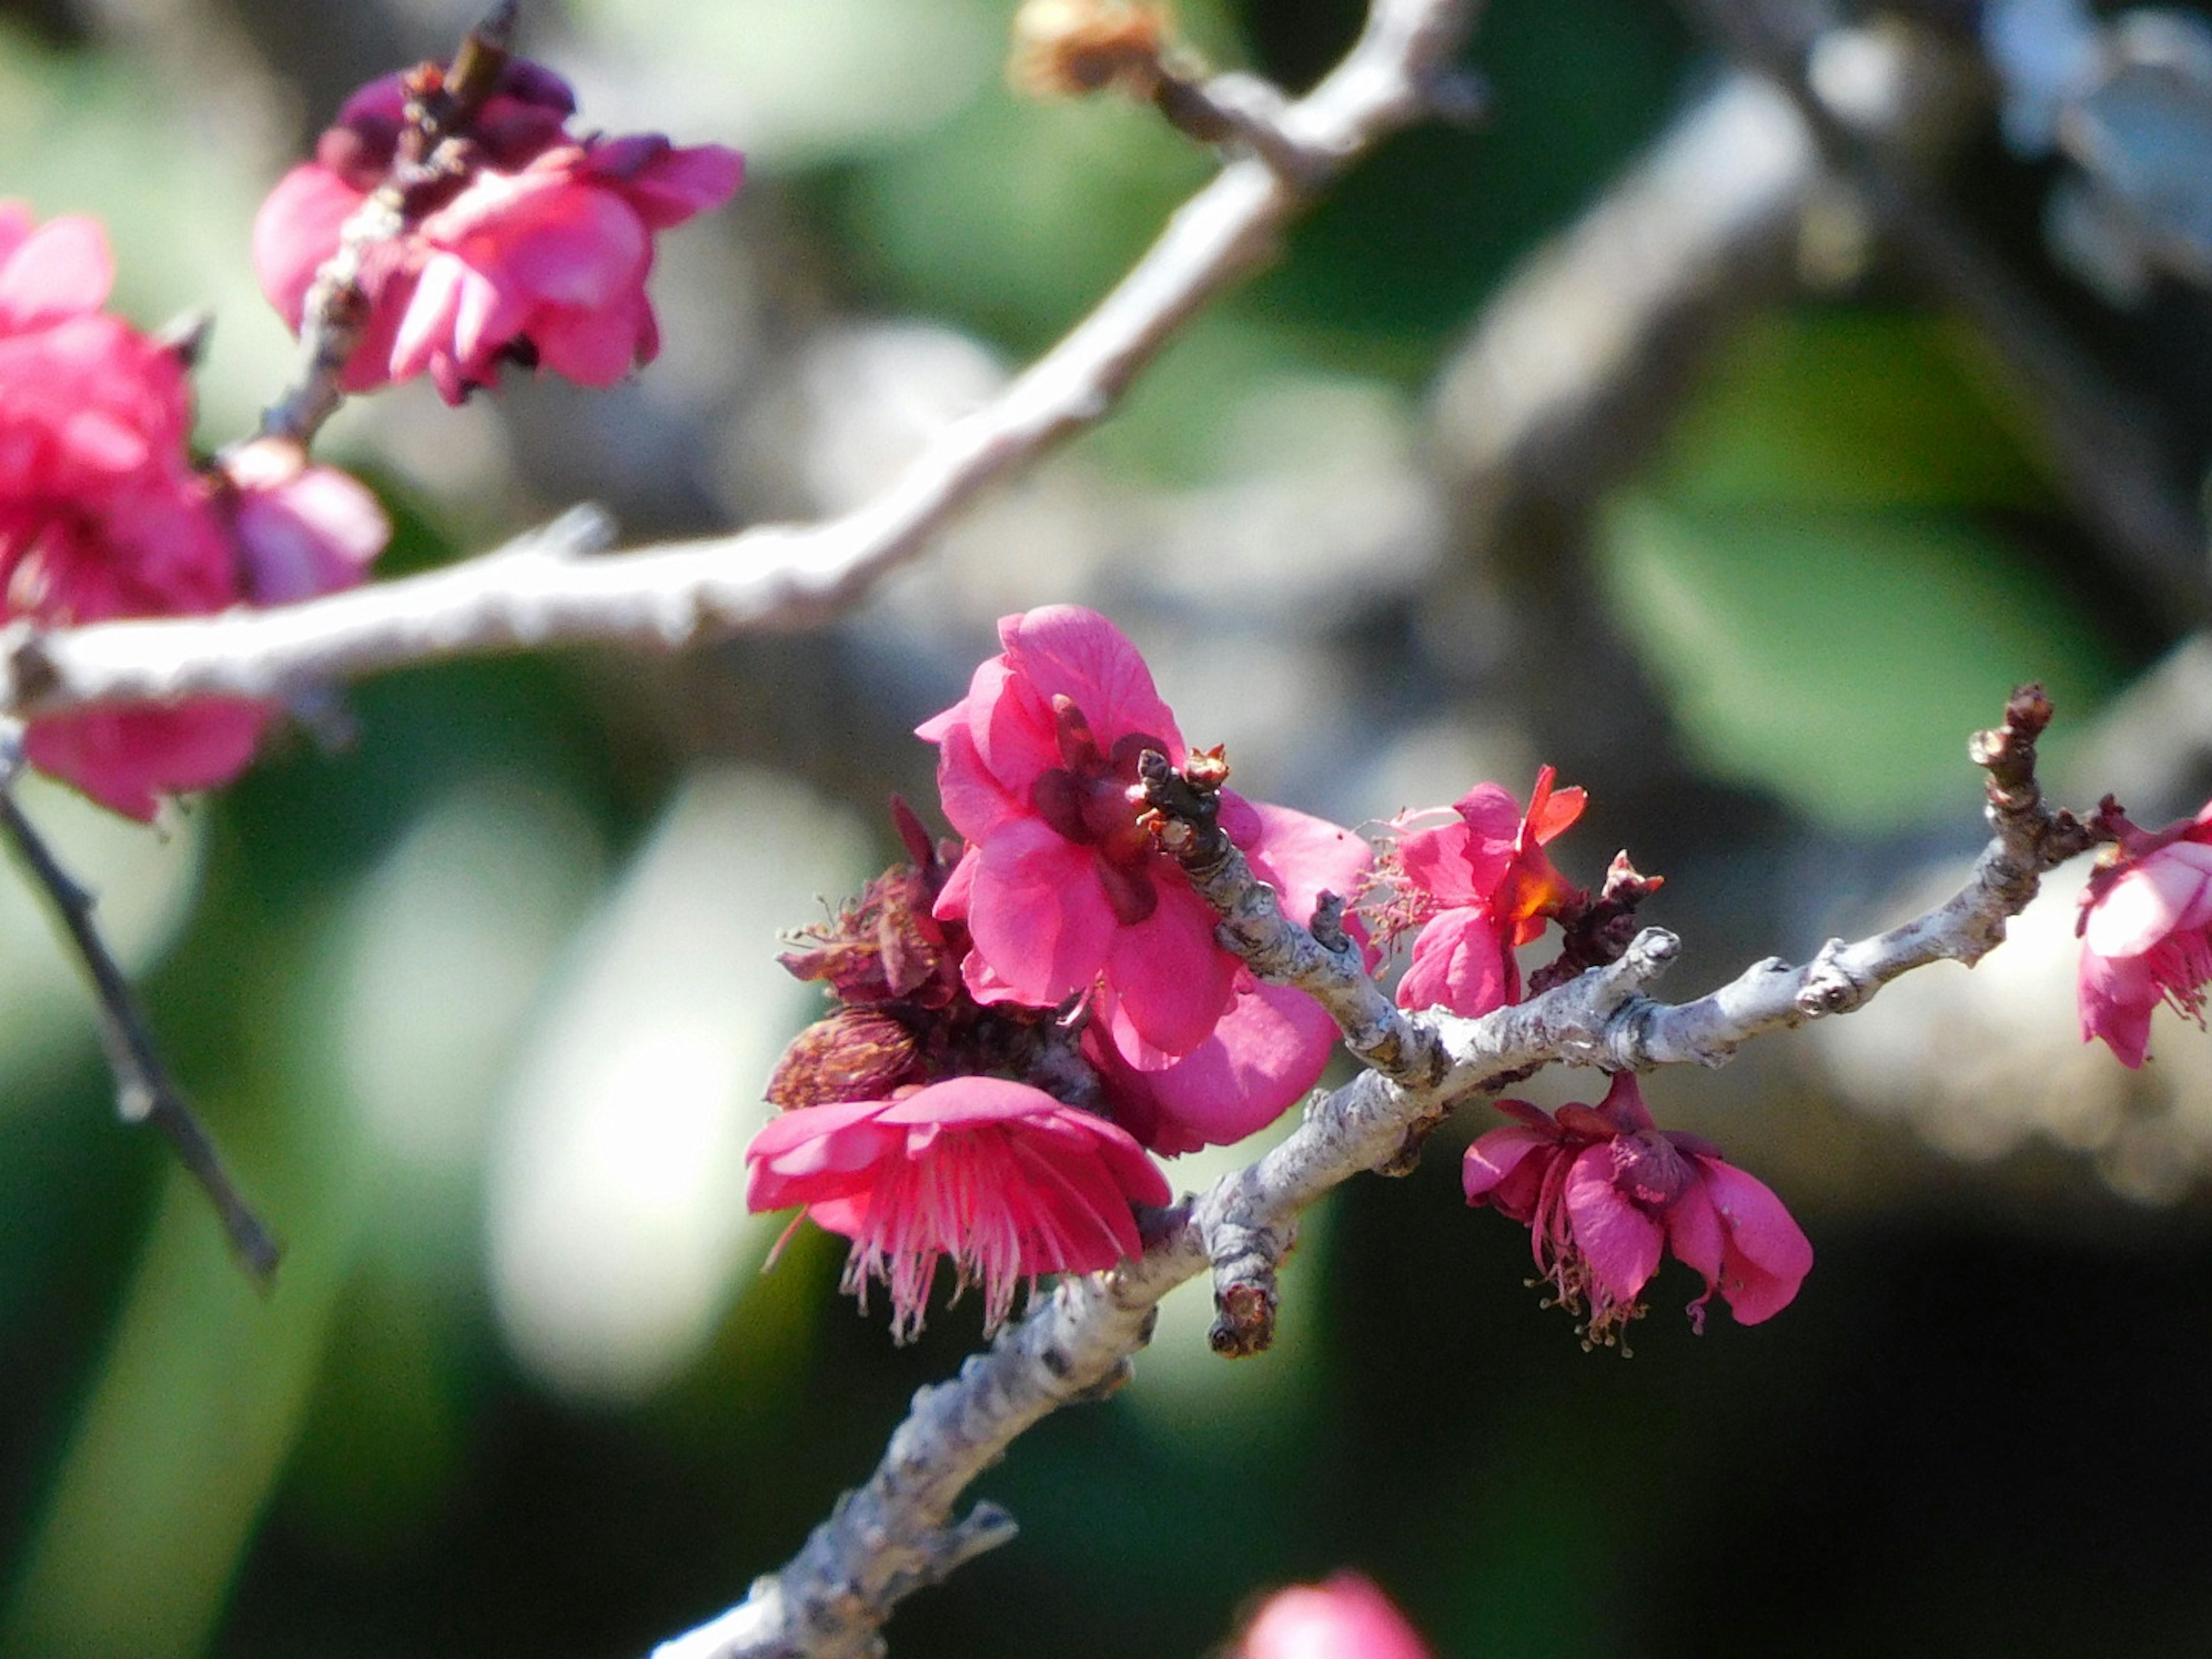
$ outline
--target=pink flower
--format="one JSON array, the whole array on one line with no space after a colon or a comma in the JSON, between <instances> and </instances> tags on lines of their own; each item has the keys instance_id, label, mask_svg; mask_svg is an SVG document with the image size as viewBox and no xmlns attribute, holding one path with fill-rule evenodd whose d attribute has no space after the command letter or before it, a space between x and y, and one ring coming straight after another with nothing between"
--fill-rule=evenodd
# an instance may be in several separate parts
<instances>
[{"instance_id":1,"label":"pink flower","mask_svg":"<svg viewBox=\"0 0 2212 1659\"><path fill-rule=\"evenodd\" d=\"M1541 848L1575 822L1584 806L1584 792L1577 787L1553 792L1553 769L1541 768L1525 816L1510 793L1495 784L1481 783L1454 805L1460 822L1401 834L1389 858L1388 877L1398 890L1383 910L1383 927L1392 933L1418 924L1420 929L1396 1000L1407 1009L1441 1006L1463 1016L1475 1017L1520 999L1521 981L1514 948L1539 938L1546 919L1580 895L1552 865Z\"/></svg>"},{"instance_id":2,"label":"pink flower","mask_svg":"<svg viewBox=\"0 0 2212 1659\"><path fill-rule=\"evenodd\" d=\"M2078 999L2084 1042L2101 1036L2125 1065L2139 1068L2146 1057L2151 1013L2163 1001L2203 1024L2203 987L2212 977L2212 805L2197 817L2156 832L2142 831L2112 811L2119 842L2092 876L2077 927L2083 942L2078 979Z\"/></svg>"},{"instance_id":3,"label":"pink flower","mask_svg":"<svg viewBox=\"0 0 2212 1659\"><path fill-rule=\"evenodd\" d=\"M1290 1587L1269 1597L1232 1651L1235 1659L1431 1659L1430 1651L1413 1626L1372 1581L1355 1572L1339 1572L1320 1585Z\"/></svg>"},{"instance_id":4,"label":"pink flower","mask_svg":"<svg viewBox=\"0 0 2212 1659\"><path fill-rule=\"evenodd\" d=\"M1001 619L1003 653L978 667L967 697L919 729L939 747L939 781L947 817L970 844L937 905L939 917L964 921L974 940L965 979L976 1000L1051 1007L1104 984L1098 1013L1125 1060L1155 1072L1192 1053L1214 1034L1237 990L1242 964L1214 939L1217 918L1139 823L1139 757L1149 748L1180 769L1188 760L1182 737L1135 647L1103 617L1075 606L1053 606ZM1345 891L1370 857L1364 843L1334 825L1222 792L1221 823L1260 876L1275 884L1290 915L1306 919L1322 887Z\"/></svg>"},{"instance_id":5,"label":"pink flower","mask_svg":"<svg viewBox=\"0 0 2212 1659\"><path fill-rule=\"evenodd\" d=\"M903 1342L919 1330L938 1260L951 1257L962 1285L979 1280L984 1288L987 1328L995 1329L1009 1316L1016 1281L1044 1274L1100 1272L1141 1251L1132 1204L1165 1205L1172 1195L1165 1179L1125 1131L1028 1085L998 1078L967 1076L931 1085L893 1100L810 1106L772 1119L749 1147L748 1208L761 1212L802 1204L817 1224L854 1240L843 1285L864 1298L869 1279L881 1280L891 1295L894 1336Z\"/></svg>"},{"instance_id":6,"label":"pink flower","mask_svg":"<svg viewBox=\"0 0 2212 1659\"><path fill-rule=\"evenodd\" d=\"M216 493L238 551L244 597L255 605L270 605L297 601L357 585L389 539L390 524L373 494L352 477L335 468L308 464L302 447L292 440L261 437L222 456L216 477Z\"/></svg>"},{"instance_id":7,"label":"pink flower","mask_svg":"<svg viewBox=\"0 0 2212 1659\"><path fill-rule=\"evenodd\" d=\"M1530 1227L1535 1261L1563 1307L1588 1319L1582 1328L1589 1345L1610 1345L1644 1309L1638 1298L1667 1249L1705 1278L1706 1291L1688 1307L1692 1327L1702 1331L1704 1304L1717 1289L1741 1324L1760 1323L1788 1305L1813 1263L1810 1244L1775 1194L1697 1136L1656 1129L1632 1073L1620 1073L1599 1105L1569 1104L1553 1115L1517 1100L1495 1103L1518 1121L1480 1136L1466 1152L1462 1182L1470 1204L1488 1204Z\"/></svg>"},{"instance_id":8,"label":"pink flower","mask_svg":"<svg viewBox=\"0 0 2212 1659\"><path fill-rule=\"evenodd\" d=\"M1107 1033L1111 1024L1094 1021L1083 1033L1082 1052L1097 1071L1114 1119L1149 1151L1176 1157L1208 1145L1231 1145L1266 1127L1314 1086L1337 1042L1338 1030L1332 1017L1310 997L1292 988L1266 985L1242 972L1229 1006L1207 1038L1188 1054L1148 1070L1131 1063Z\"/></svg>"},{"instance_id":9,"label":"pink flower","mask_svg":"<svg viewBox=\"0 0 2212 1659\"><path fill-rule=\"evenodd\" d=\"M252 480L229 491L193 469L185 447L192 419L188 383L176 352L99 310L112 283L112 262L98 225L82 219L58 219L34 231L20 205L0 204L0 617L58 627L119 617L205 614L258 596L259 574L273 565L308 565L283 597L301 596L354 580L383 542L382 515L357 484L300 461L289 480ZM160 794L210 787L233 778L251 759L270 712L264 705L234 699L203 699L171 708L89 710L33 720L25 740L29 761L120 813L149 820ZM343 495L349 509L340 528L326 505Z\"/></svg>"},{"instance_id":10,"label":"pink flower","mask_svg":"<svg viewBox=\"0 0 2212 1659\"><path fill-rule=\"evenodd\" d=\"M678 149L657 135L577 137L565 130L574 96L556 76L522 59L507 61L500 89L469 121L471 161L453 181L410 202L407 231L365 260L362 280L371 311L343 379L348 390L362 391L428 373L447 402L459 404L471 387L495 384L503 361L544 366L586 386L607 386L658 354L659 331L645 286L653 262L653 235L730 198L742 180L743 157L719 144ZM398 146L405 97L403 80L394 76L356 92L319 145L317 159L291 170L264 204L254 227L253 259L264 293L296 332L316 270L337 252L343 223L384 179Z\"/></svg>"}]
</instances>

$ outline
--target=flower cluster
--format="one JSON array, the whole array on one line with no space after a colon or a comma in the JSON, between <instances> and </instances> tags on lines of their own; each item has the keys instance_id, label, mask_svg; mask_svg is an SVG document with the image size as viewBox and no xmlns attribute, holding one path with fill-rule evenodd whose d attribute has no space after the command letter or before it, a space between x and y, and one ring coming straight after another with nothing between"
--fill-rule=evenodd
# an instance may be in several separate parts
<instances>
[{"instance_id":1,"label":"flower cluster","mask_svg":"<svg viewBox=\"0 0 2212 1659\"><path fill-rule=\"evenodd\" d=\"M1811 1245L1775 1194L1697 1136L1656 1128L1632 1073L1620 1073L1598 1105L1570 1104L1550 1115L1522 1101L1501 1100L1496 1105L1516 1121L1480 1136L1464 1157L1463 1186L1470 1204L1486 1204L1530 1228L1535 1265L1558 1304L1581 1318L1586 1346L1617 1346L1625 1325L1643 1313L1642 1294L1666 1249L1704 1276L1706 1290L1688 1307L1692 1328L1702 1330L1705 1304L1717 1290L1744 1325L1764 1322L1789 1304L1812 1265Z\"/></svg>"},{"instance_id":2,"label":"flower cluster","mask_svg":"<svg viewBox=\"0 0 2212 1659\"><path fill-rule=\"evenodd\" d=\"M608 137L570 131L575 101L566 82L539 64L506 58L489 93L465 111L434 167L404 188L404 231L366 250L359 282L368 315L342 379L346 390L364 391L428 373L449 404L496 381L502 362L544 367L586 386L606 386L657 355L659 334L645 287L653 260L653 234L729 199L742 180L742 156L720 145L676 147L657 134ZM289 172L262 206L253 230L253 260L264 292L296 331L318 270L337 252L346 223L374 193L391 184L414 111L439 79L433 67L378 81L355 94L319 143L315 159Z\"/></svg>"},{"instance_id":3,"label":"flower cluster","mask_svg":"<svg viewBox=\"0 0 2212 1659\"><path fill-rule=\"evenodd\" d=\"M1216 919L1145 825L1138 760L1149 749L1180 768L1189 757L1176 723L1131 642L1096 612L1058 605L1003 620L1003 653L981 665L963 700L920 728L939 749L939 794L959 840L936 846L902 805L894 808L909 856L783 959L794 974L824 983L840 1006L791 1044L768 1091L783 1112L751 1148L755 1208L803 1203L817 1223L854 1238L848 1284L888 1285L897 1334L915 1329L939 1259L983 1285L988 1322L1004 1318L1018 1279L1104 1267L1136 1249L1130 1205L1164 1203L1168 1188L1145 1152L1170 1155L1242 1139L1271 1121L1316 1082L1336 1038L1329 1017L1297 991L1260 984L1214 937ZM1351 832L1293 811L1225 795L1222 822L1292 915L1310 917L1323 891L1347 892L1364 877L1371 853ZM796 1158L820 1176L804 1185Z\"/></svg>"},{"instance_id":4,"label":"flower cluster","mask_svg":"<svg viewBox=\"0 0 2212 1659\"><path fill-rule=\"evenodd\" d=\"M342 473L310 465L296 447L271 441L246 446L210 471L196 468L187 450L192 404L180 350L104 312L113 268L103 233L89 220L61 217L37 228L21 205L0 203L0 617L54 627L120 617L207 614L236 604L307 597L357 582L389 534L383 515L366 490ZM25 738L29 761L118 812L149 820L161 795L227 782L248 763L271 712L264 703L204 698L170 708L90 710L34 720Z\"/></svg>"},{"instance_id":5,"label":"flower cluster","mask_svg":"<svg viewBox=\"0 0 2212 1659\"><path fill-rule=\"evenodd\" d=\"M1531 1229L1532 1249L1553 1301L1579 1318L1589 1346L1617 1346L1624 1326L1644 1311L1641 1297L1666 1248L1704 1275L1707 1291L1690 1306L1692 1328L1702 1329L1704 1304L1717 1289L1744 1324L1769 1318L1791 1300L1811 1264L1811 1248L1777 1196L1699 1138L1656 1127L1632 1074L1620 1073L1599 1106L1568 1105L1553 1115L1517 1100L1496 1103L1517 1121L1479 1137L1465 1156L1464 1189L1469 1204L1491 1206ZM1442 1007L1472 1018L1522 999L1517 951L1557 921L1569 934L1561 960L1574 967L1613 959L1636 904L1662 885L1617 857L1597 902L1565 879L1544 849L1579 818L1585 803L1580 788L1557 789L1552 768L1540 769L1526 811L1498 786L1482 783L1453 805L1451 820L1433 826L1434 811L1403 815L1365 908L1385 939L1418 929L1397 1000L1406 1008Z\"/></svg>"},{"instance_id":6,"label":"flower cluster","mask_svg":"<svg viewBox=\"0 0 2212 1659\"><path fill-rule=\"evenodd\" d=\"M1579 818L1586 797L1579 787L1555 791L1553 768L1540 769L1525 814L1509 792L1493 783L1480 784L1449 809L1456 819L1434 827L1414 827L1437 815L1434 809L1405 815L1393 823L1399 836L1380 873L1392 890L1389 899L1372 907L1379 931L1388 939L1417 927L1410 963L1398 987L1398 1003L1411 1010L1438 1006L1472 1018L1522 999L1522 981L1516 951L1540 936L1546 921L1583 903L1584 896L1559 874L1543 849Z\"/></svg>"},{"instance_id":7,"label":"flower cluster","mask_svg":"<svg viewBox=\"0 0 2212 1659\"><path fill-rule=\"evenodd\" d=\"M2212 978L2212 805L2196 817L2154 832L2138 830L2114 808L2104 816L2115 839L2083 895L2078 928L2084 944L2079 966L2078 998L2084 1041L2102 1038L2125 1065L2139 1068L2147 1058L2150 1016L2162 1002L2203 1024L2205 986Z\"/></svg>"},{"instance_id":8,"label":"flower cluster","mask_svg":"<svg viewBox=\"0 0 2212 1659\"><path fill-rule=\"evenodd\" d=\"M939 1261L983 1287L989 1323L1006 1317L1018 1280L1107 1267L1136 1249L1131 1206L1164 1201L1166 1185L1145 1157L1237 1141L1265 1126L1314 1084L1335 1042L1330 1017L1296 989L1261 983L1216 939L1217 917L1155 840L1139 763L1150 752L1178 771L1219 769L1218 754L1193 755L1134 647L1097 613L1057 605L1001 621L1002 652L977 668L965 697L919 729L938 748L939 796L957 838L937 844L902 803L893 807L909 856L783 957L793 974L823 983L839 1006L792 1042L769 1085L780 1115L750 1148L754 1208L802 1205L818 1224L851 1237L847 1288L889 1287L896 1335L916 1329ZM1388 942L1418 929L1399 1000L1478 1016L1523 994L1516 953L1558 921L1568 933L1562 963L1612 959L1633 905L1659 885L1618 861L1596 902L1565 881L1544 851L1581 813L1582 791L1556 788L1546 768L1526 812L1497 785L1479 786L1440 827L1409 815L1378 867L1367 843L1334 824L1220 790L1218 822L1290 917L1308 922L1327 894L1367 893L1346 926ZM1601 1108L1567 1108L1557 1119L1508 1103L1526 1121L1477 1143L1466 1190L1530 1225L1546 1277L1601 1341L1637 1310L1665 1238L1748 1323L1770 1316L1793 1295L1810 1255L1778 1200L1700 1141L1657 1131L1625 1078Z\"/></svg>"}]
</instances>

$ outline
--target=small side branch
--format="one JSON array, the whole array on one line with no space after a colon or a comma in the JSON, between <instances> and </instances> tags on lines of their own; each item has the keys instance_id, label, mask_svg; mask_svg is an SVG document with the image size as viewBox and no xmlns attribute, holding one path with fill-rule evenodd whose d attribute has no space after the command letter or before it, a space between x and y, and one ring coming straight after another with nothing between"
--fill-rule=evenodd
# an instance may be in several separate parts
<instances>
[{"instance_id":1,"label":"small side branch","mask_svg":"<svg viewBox=\"0 0 2212 1659\"><path fill-rule=\"evenodd\" d=\"M92 896L70 876L21 808L11 787L21 766L21 732L8 732L0 762L0 834L42 894L59 922L94 993L104 1048L116 1081L118 1113L125 1122L149 1122L169 1140L183 1166L205 1193L219 1218L232 1249L259 1287L270 1286L280 1260L281 1248L228 1173L209 1133L169 1078L124 973L96 928Z\"/></svg>"}]
</instances>

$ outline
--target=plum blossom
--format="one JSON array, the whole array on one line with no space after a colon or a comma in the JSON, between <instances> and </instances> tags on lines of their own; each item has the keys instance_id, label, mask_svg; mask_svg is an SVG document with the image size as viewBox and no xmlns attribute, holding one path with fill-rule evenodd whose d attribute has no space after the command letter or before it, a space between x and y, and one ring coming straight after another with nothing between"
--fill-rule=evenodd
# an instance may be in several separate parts
<instances>
[{"instance_id":1,"label":"plum blossom","mask_svg":"<svg viewBox=\"0 0 2212 1659\"><path fill-rule=\"evenodd\" d=\"M1232 1659L1431 1659L1430 1650L1410 1623L1376 1584L1362 1574L1339 1571L1321 1584L1291 1586L1270 1596L1231 1650Z\"/></svg>"},{"instance_id":2,"label":"plum blossom","mask_svg":"<svg viewBox=\"0 0 2212 1659\"><path fill-rule=\"evenodd\" d=\"M342 383L356 392L428 373L447 402L459 404L471 388L495 384L502 362L543 366L586 386L606 386L657 355L659 335L645 286L654 260L653 235L730 198L742 180L743 157L722 145L676 147L658 135L575 136L567 130L574 100L567 84L541 65L508 58L495 93L466 118L465 161L453 174L410 191L405 234L369 250L360 276L369 313ZM319 143L315 160L291 169L263 204L253 228L253 263L264 292L296 332L317 270L337 251L344 222L386 179L403 137L408 82L395 75L356 91Z\"/></svg>"},{"instance_id":3,"label":"plum blossom","mask_svg":"<svg viewBox=\"0 0 2212 1659\"><path fill-rule=\"evenodd\" d=\"M1383 875L1395 890L1377 917L1387 934L1418 926L1411 962L1398 988L1397 1000L1407 1009L1441 1006L1470 1018L1521 999L1521 979L1514 949L1539 937L1546 920L1582 896L1555 869L1542 848L1575 822L1584 806L1584 792L1577 787L1554 791L1553 768L1540 769L1525 815L1510 793L1492 782L1478 785L1451 808L1459 821L1432 828L1407 828L1429 813L1407 815Z\"/></svg>"},{"instance_id":4,"label":"plum blossom","mask_svg":"<svg viewBox=\"0 0 2212 1659\"><path fill-rule=\"evenodd\" d=\"M302 597L356 581L387 533L380 511L357 483L295 455L272 471L258 457L233 483L196 471L186 449L192 414L185 366L177 351L102 311L113 268L103 234L92 221L64 217L34 229L21 206L0 203L0 617L58 627L112 618L212 613L246 599ZM252 701L210 698L167 708L88 710L33 720L24 741L29 762L120 813L150 820L161 794L210 787L233 778L251 759L271 709Z\"/></svg>"},{"instance_id":5,"label":"plum blossom","mask_svg":"<svg viewBox=\"0 0 2212 1659\"><path fill-rule=\"evenodd\" d=\"M975 944L963 972L976 1000L1052 1007L1098 989L1097 1018L1121 1057L1139 1071L1161 1072L1213 1037L1239 992L1241 963L1215 940L1216 917L1142 825L1139 757L1151 749L1180 769L1188 757L1181 732L1134 647L1101 615L1061 605L1001 619L1002 653L979 666L965 699L921 726L920 736L939 745L939 782L947 817L969 843L936 906L938 916L963 922ZM1290 915L1307 918L1321 890L1346 890L1368 863L1368 848L1349 832L1288 810L1255 804L1223 790L1220 823L1261 878L1275 884Z\"/></svg>"},{"instance_id":6,"label":"plum blossom","mask_svg":"<svg viewBox=\"0 0 2212 1659\"><path fill-rule=\"evenodd\" d=\"M2078 927L2083 945L2078 975L2078 999L2084 1042L2101 1037L2127 1066L2140 1067L2146 1059L2151 1013L2163 1001L2203 1024L2205 985L2212 977L2212 805L2196 817L2154 832L2142 831L2113 810L2107 815L2118 837L2085 890Z\"/></svg>"},{"instance_id":7,"label":"plum blossom","mask_svg":"<svg viewBox=\"0 0 2212 1659\"><path fill-rule=\"evenodd\" d=\"M904 1342L920 1328L939 1260L951 1260L960 1285L981 1284L987 1328L994 1330L1010 1316L1016 1282L1045 1274L1100 1272L1141 1251L1132 1205L1164 1206L1172 1197L1166 1180L1126 1131L1026 1085L998 1077L964 1076L900 1092L896 1098L810 1106L772 1119L749 1147L748 1207L758 1212L802 1205L816 1224L853 1240L843 1288L864 1298L871 1279L890 1291L894 1339Z\"/></svg>"},{"instance_id":8,"label":"plum blossom","mask_svg":"<svg viewBox=\"0 0 2212 1659\"><path fill-rule=\"evenodd\" d=\"M1192 1052L1148 1069L1128 1060L1099 1022L1085 1028L1080 1050L1097 1070L1107 1110L1146 1148L1163 1156L1177 1156L1211 1145L1231 1145L1264 1128L1315 1085L1337 1041L1337 1027L1328 1012L1295 988L1266 985L1245 972L1239 975L1230 1004L1208 1036Z\"/></svg>"},{"instance_id":9,"label":"plum blossom","mask_svg":"<svg viewBox=\"0 0 2212 1659\"><path fill-rule=\"evenodd\" d=\"M1529 1227L1536 1266L1560 1305L1582 1318L1586 1346L1616 1345L1626 1325L1644 1311L1640 1297L1666 1249L1704 1276L1706 1291L1688 1305L1692 1328L1702 1331L1705 1304L1717 1290L1741 1324L1761 1323L1789 1304L1812 1265L1812 1246L1776 1194L1698 1136L1656 1128L1632 1073L1620 1073L1599 1105L1568 1104L1553 1115L1518 1100L1495 1103L1516 1121L1480 1136L1465 1154L1462 1184L1470 1204L1491 1206Z\"/></svg>"}]
</instances>

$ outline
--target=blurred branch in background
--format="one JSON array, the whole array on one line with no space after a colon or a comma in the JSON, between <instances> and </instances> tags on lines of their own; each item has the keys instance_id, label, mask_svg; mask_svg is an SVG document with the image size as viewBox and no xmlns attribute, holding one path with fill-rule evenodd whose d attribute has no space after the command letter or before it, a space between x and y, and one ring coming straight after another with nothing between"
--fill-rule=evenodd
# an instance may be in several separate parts
<instances>
[{"instance_id":1,"label":"blurred branch in background","mask_svg":"<svg viewBox=\"0 0 2212 1659\"><path fill-rule=\"evenodd\" d=\"M1130 381L1207 300L1273 257L1281 232L1318 189L1382 136L1463 96L1439 92L1472 9L1462 0L1378 0L1345 63L1304 98L1283 107L1272 158L1238 158L1176 216L1158 242L1083 323L994 400L943 434L889 491L841 520L812 527L767 526L713 539L586 560L572 556L590 543L572 518L471 564L301 605L195 622L118 623L60 634L18 635L0 703L24 715L109 701L169 701L206 694L274 696L392 666L459 654L590 641L672 650L733 633L817 626L849 605L885 572L914 556L970 499L1072 431L1102 419ZM1290 155L1300 159L1295 175L1280 168Z\"/></svg>"}]
</instances>

